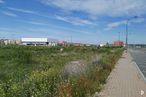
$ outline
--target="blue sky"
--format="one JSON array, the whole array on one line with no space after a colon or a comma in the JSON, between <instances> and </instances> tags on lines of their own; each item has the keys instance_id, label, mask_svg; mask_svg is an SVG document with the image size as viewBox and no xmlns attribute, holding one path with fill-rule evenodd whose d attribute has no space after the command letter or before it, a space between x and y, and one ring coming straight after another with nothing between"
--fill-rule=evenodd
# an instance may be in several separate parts
<instances>
[{"instance_id":1,"label":"blue sky","mask_svg":"<svg viewBox=\"0 0 146 97\"><path fill-rule=\"evenodd\" d=\"M44 37L53 38L61 40L71 41L71 36L73 42L92 43L98 44L107 42L111 43L116 40L118 40L118 32L122 33L121 34L121 40L125 41L125 28L126 20L137 15L139 18L131 20L129 23L129 43L146 43L146 5L146 0L0 0L0 38L19 39L23 37Z\"/></svg>"}]
</instances>

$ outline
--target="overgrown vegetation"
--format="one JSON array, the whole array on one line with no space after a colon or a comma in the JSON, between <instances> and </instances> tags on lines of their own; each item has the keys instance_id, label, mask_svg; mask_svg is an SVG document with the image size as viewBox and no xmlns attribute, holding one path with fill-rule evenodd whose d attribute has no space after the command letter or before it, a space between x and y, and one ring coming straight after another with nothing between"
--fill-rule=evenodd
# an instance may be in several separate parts
<instances>
[{"instance_id":1,"label":"overgrown vegetation","mask_svg":"<svg viewBox=\"0 0 146 97\"><path fill-rule=\"evenodd\" d=\"M122 54L123 49L121 48L102 48L98 49L95 47L65 47L63 51L64 52L60 52L60 47L50 47L52 48L45 47L41 47L21 46L0 46L0 97L87 97L92 96L95 92L99 92L101 89L111 71L114 67L115 64L118 60ZM77 61L79 60L83 60L87 67L84 73L80 75L70 76L64 76L64 69L66 65L72 61ZM100 56L100 59L96 59L95 56Z\"/></svg>"}]
</instances>

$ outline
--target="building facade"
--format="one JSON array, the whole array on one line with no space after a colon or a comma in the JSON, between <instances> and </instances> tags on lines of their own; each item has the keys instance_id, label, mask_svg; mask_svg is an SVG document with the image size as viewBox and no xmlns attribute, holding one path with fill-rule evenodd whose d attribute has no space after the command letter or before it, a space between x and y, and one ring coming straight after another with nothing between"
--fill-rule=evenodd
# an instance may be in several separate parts
<instances>
[{"instance_id":1,"label":"building facade","mask_svg":"<svg viewBox=\"0 0 146 97\"><path fill-rule=\"evenodd\" d=\"M120 41L115 41L114 44L115 47L124 47L124 42Z\"/></svg>"},{"instance_id":2,"label":"building facade","mask_svg":"<svg viewBox=\"0 0 146 97\"><path fill-rule=\"evenodd\" d=\"M22 45L28 45L41 46L57 46L58 42L58 41L54 39L42 38L22 38L21 41Z\"/></svg>"}]
</instances>

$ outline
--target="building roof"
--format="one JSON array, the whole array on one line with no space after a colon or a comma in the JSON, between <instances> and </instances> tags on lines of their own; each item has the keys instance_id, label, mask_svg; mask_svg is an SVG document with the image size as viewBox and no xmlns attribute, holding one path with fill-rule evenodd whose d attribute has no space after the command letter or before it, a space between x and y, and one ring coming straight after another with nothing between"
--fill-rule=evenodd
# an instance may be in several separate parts
<instances>
[{"instance_id":1,"label":"building roof","mask_svg":"<svg viewBox=\"0 0 146 97\"><path fill-rule=\"evenodd\" d=\"M59 41L55 39L43 38L21 38L21 41L24 42L57 42Z\"/></svg>"}]
</instances>

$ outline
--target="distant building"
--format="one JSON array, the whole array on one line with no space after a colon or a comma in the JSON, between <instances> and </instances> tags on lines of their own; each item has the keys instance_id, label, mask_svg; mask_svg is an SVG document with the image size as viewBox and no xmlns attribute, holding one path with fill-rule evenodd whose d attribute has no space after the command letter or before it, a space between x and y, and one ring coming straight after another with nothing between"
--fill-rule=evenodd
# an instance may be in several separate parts
<instances>
[{"instance_id":1,"label":"distant building","mask_svg":"<svg viewBox=\"0 0 146 97\"><path fill-rule=\"evenodd\" d=\"M5 39L0 39L0 45L4 45L4 43Z\"/></svg>"},{"instance_id":2,"label":"distant building","mask_svg":"<svg viewBox=\"0 0 146 97\"><path fill-rule=\"evenodd\" d=\"M58 40L45 38L23 38L21 39L22 45L31 45L38 46L36 45L42 46L40 45L45 46L57 46L58 42Z\"/></svg>"},{"instance_id":3,"label":"distant building","mask_svg":"<svg viewBox=\"0 0 146 97\"><path fill-rule=\"evenodd\" d=\"M68 42L66 41L60 41L59 44L61 46L68 46Z\"/></svg>"},{"instance_id":4,"label":"distant building","mask_svg":"<svg viewBox=\"0 0 146 97\"><path fill-rule=\"evenodd\" d=\"M85 46L91 46L93 44L85 44Z\"/></svg>"},{"instance_id":5,"label":"distant building","mask_svg":"<svg viewBox=\"0 0 146 97\"><path fill-rule=\"evenodd\" d=\"M10 45L14 43L10 40L8 39L5 39L4 44L6 45Z\"/></svg>"},{"instance_id":6,"label":"distant building","mask_svg":"<svg viewBox=\"0 0 146 97\"><path fill-rule=\"evenodd\" d=\"M77 47L84 46L86 46L84 44L80 43L72 43L72 45Z\"/></svg>"},{"instance_id":7,"label":"distant building","mask_svg":"<svg viewBox=\"0 0 146 97\"><path fill-rule=\"evenodd\" d=\"M99 44L99 47L105 47L107 45L105 44Z\"/></svg>"},{"instance_id":8,"label":"distant building","mask_svg":"<svg viewBox=\"0 0 146 97\"><path fill-rule=\"evenodd\" d=\"M21 44L21 41L19 40L6 39L0 39L0 44L3 45L17 45Z\"/></svg>"},{"instance_id":9,"label":"distant building","mask_svg":"<svg viewBox=\"0 0 146 97\"><path fill-rule=\"evenodd\" d=\"M18 45L22 44L21 43L21 40L15 40L15 44Z\"/></svg>"},{"instance_id":10,"label":"distant building","mask_svg":"<svg viewBox=\"0 0 146 97\"><path fill-rule=\"evenodd\" d=\"M120 41L115 41L114 44L114 46L119 47L123 47L124 46L124 42Z\"/></svg>"}]
</instances>

